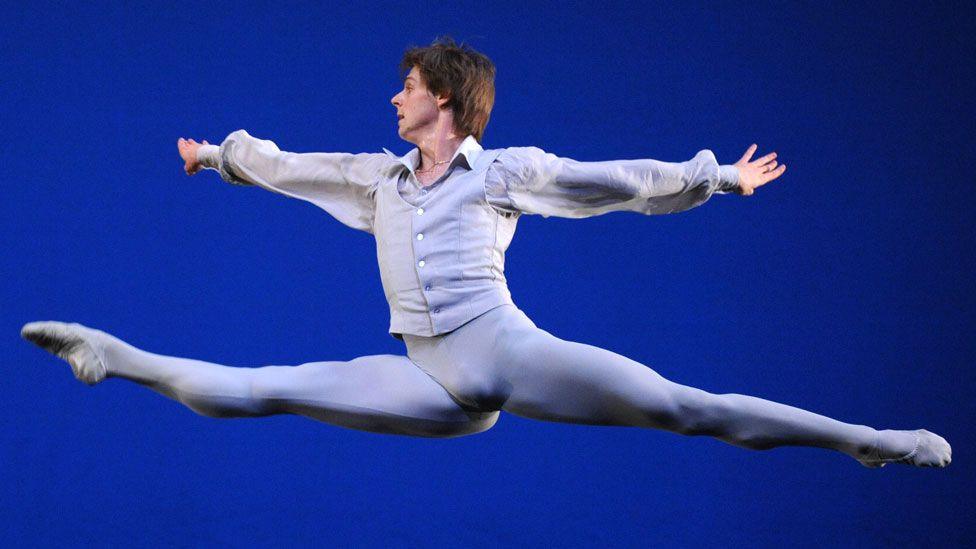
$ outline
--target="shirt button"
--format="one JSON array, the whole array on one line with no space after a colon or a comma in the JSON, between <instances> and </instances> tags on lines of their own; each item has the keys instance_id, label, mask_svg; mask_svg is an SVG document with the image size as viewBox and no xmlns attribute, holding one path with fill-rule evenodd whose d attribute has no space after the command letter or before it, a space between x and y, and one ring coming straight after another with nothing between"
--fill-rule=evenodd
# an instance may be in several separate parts
<instances>
[{"instance_id":1,"label":"shirt button","mask_svg":"<svg viewBox=\"0 0 976 549\"><path fill-rule=\"evenodd\" d=\"M427 193L427 189L425 188L420 190L421 194L425 194Z\"/></svg>"},{"instance_id":2,"label":"shirt button","mask_svg":"<svg viewBox=\"0 0 976 549\"><path fill-rule=\"evenodd\" d=\"M416 238L418 239L416 240L423 240L424 236L424 234L423 233L419 233Z\"/></svg>"},{"instance_id":3,"label":"shirt button","mask_svg":"<svg viewBox=\"0 0 976 549\"><path fill-rule=\"evenodd\" d=\"M426 263L425 262L424 260L420 260L418 263L419 267L424 267Z\"/></svg>"},{"instance_id":4,"label":"shirt button","mask_svg":"<svg viewBox=\"0 0 976 549\"><path fill-rule=\"evenodd\" d=\"M438 313L440 312L440 308L439 307L434 309L434 313Z\"/></svg>"},{"instance_id":5,"label":"shirt button","mask_svg":"<svg viewBox=\"0 0 976 549\"><path fill-rule=\"evenodd\" d=\"M419 215L423 215L424 213L424 209L422 208L418 208L417 213Z\"/></svg>"},{"instance_id":6,"label":"shirt button","mask_svg":"<svg viewBox=\"0 0 976 549\"><path fill-rule=\"evenodd\" d=\"M429 291L431 287L430 285L427 285L424 287L425 291Z\"/></svg>"}]
</instances>

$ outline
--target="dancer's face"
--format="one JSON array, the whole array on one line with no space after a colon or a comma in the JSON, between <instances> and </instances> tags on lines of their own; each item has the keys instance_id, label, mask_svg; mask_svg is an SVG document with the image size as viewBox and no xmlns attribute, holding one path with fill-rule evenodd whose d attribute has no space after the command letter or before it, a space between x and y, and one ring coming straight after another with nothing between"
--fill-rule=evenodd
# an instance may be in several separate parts
<instances>
[{"instance_id":1,"label":"dancer's face","mask_svg":"<svg viewBox=\"0 0 976 549\"><path fill-rule=\"evenodd\" d=\"M411 70L405 78L403 89L392 98L391 102L396 108L398 115L398 133L404 140L417 144L424 136L435 132L440 106L447 102L447 98L440 96L435 96L430 93L416 65Z\"/></svg>"}]
</instances>

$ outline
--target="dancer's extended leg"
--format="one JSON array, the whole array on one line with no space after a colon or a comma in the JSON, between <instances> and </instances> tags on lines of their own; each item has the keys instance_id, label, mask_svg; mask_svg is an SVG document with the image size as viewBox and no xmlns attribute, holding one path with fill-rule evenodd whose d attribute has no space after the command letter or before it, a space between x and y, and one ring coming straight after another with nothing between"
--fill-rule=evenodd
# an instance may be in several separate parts
<instances>
[{"instance_id":1,"label":"dancer's extended leg","mask_svg":"<svg viewBox=\"0 0 976 549\"><path fill-rule=\"evenodd\" d=\"M463 409L446 391L405 356L391 355L364 356L348 361L312 362L296 366L230 367L198 360L154 354L134 347L104 332L75 324L45 322L28 324L23 331L25 337L71 362L76 372L90 372L84 379L92 385L109 376L131 380L182 403L199 414L214 417L254 417L278 414L296 414L343 427L382 433L435 437L453 437L485 431L497 421L498 413L470 412ZM104 368L102 375L90 373L99 371L99 360Z\"/></svg>"},{"instance_id":2,"label":"dancer's extended leg","mask_svg":"<svg viewBox=\"0 0 976 549\"><path fill-rule=\"evenodd\" d=\"M707 435L737 446L761 450L787 445L829 448L848 454L868 466L878 466L887 461L903 461L922 466L943 466L948 464L952 451L944 439L927 431L879 431L864 425L850 424L798 408L742 394L715 394L669 381L647 366L610 351L589 345L562 340L541 329L518 330L511 338L510 364L503 368L512 389L502 409L517 415L542 420L590 424L636 426L662 429L687 435Z\"/></svg>"}]
</instances>

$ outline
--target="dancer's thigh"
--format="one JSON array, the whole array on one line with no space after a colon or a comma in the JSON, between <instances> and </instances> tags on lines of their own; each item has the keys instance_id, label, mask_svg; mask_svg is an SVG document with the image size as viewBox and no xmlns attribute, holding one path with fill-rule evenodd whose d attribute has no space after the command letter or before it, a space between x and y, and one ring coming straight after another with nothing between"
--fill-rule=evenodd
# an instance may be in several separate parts
<instances>
[{"instance_id":1,"label":"dancer's thigh","mask_svg":"<svg viewBox=\"0 0 976 549\"><path fill-rule=\"evenodd\" d=\"M385 354L359 357L348 361L332 361L312 362L294 366L269 366L253 369L252 390L254 398L280 405L282 411L299 414L329 423L360 430L420 436L450 437L481 432L491 427L498 420L498 413L480 413L463 410L441 386L405 356Z\"/></svg>"},{"instance_id":2,"label":"dancer's thigh","mask_svg":"<svg viewBox=\"0 0 976 549\"><path fill-rule=\"evenodd\" d=\"M644 426L676 431L681 429L682 414L690 399L707 396L705 392L669 381L647 366L611 351L590 345L560 339L540 328L521 329L510 337L503 370L511 388L511 392L503 408L507 412L535 419L586 424Z\"/></svg>"}]
</instances>

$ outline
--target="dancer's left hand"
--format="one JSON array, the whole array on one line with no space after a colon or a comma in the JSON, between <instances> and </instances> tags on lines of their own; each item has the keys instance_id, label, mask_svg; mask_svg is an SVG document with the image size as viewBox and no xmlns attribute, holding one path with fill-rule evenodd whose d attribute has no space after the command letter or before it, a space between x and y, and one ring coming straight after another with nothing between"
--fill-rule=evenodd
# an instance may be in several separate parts
<instances>
[{"instance_id":1,"label":"dancer's left hand","mask_svg":"<svg viewBox=\"0 0 976 549\"><path fill-rule=\"evenodd\" d=\"M747 196L752 195L755 189L781 176L786 171L786 165L782 164L777 167L777 153L773 152L750 162L749 160L757 149L757 144L751 144L739 161L734 164L739 170L739 187L735 190L736 194Z\"/></svg>"},{"instance_id":2,"label":"dancer's left hand","mask_svg":"<svg viewBox=\"0 0 976 549\"><path fill-rule=\"evenodd\" d=\"M197 152L201 145L210 144L205 140L198 144L194 139L185 139L181 137L178 140L178 150L181 157L184 161L184 170L187 175L193 175L204 169L197 157Z\"/></svg>"}]
</instances>

